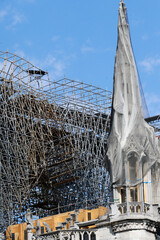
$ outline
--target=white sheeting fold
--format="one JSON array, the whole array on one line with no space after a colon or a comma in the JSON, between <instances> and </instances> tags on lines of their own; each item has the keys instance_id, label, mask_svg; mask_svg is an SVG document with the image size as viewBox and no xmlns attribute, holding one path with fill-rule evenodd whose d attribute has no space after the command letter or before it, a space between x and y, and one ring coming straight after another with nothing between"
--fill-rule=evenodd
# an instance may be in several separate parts
<instances>
[{"instance_id":1,"label":"white sheeting fold","mask_svg":"<svg viewBox=\"0 0 160 240\"><path fill-rule=\"evenodd\" d=\"M124 170L124 162L126 158L126 154L130 151L135 151L141 156L145 156L145 159L147 159L147 169L151 168L151 167L159 158L158 138L156 139L153 128L148 125L145 121L143 115L137 70L134 57L130 38L129 27L127 20L126 9L125 4L121 1L119 11L118 38L118 43L115 62L114 77L113 105L113 115L111 132L109 138L108 146L108 150L107 154L110 161L111 161L113 182L126 183L126 178ZM142 158L138 160L141 161Z\"/></svg>"}]
</instances>

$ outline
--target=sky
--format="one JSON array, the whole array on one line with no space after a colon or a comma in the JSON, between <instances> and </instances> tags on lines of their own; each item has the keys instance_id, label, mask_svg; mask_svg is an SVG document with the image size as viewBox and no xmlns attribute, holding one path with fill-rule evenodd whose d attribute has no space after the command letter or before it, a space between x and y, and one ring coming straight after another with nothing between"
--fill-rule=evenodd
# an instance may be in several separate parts
<instances>
[{"instance_id":1,"label":"sky","mask_svg":"<svg viewBox=\"0 0 160 240\"><path fill-rule=\"evenodd\" d=\"M0 50L18 54L20 56L25 58L44 70L49 72L54 80L58 80L64 77L81 81L112 91L113 85L113 75L117 41L117 30L118 16L119 0L0 0L0 37ZM149 111L151 116L153 115L160 114L160 93L159 95L160 84L160 0L125 0L128 13L132 43L140 77Z\"/></svg>"}]
</instances>

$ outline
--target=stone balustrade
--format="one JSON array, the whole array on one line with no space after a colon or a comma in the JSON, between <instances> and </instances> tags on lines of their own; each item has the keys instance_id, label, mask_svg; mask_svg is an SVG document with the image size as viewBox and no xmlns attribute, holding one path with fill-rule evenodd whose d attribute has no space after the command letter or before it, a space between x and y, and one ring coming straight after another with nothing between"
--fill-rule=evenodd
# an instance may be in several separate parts
<instances>
[{"instance_id":1,"label":"stone balustrade","mask_svg":"<svg viewBox=\"0 0 160 240\"><path fill-rule=\"evenodd\" d=\"M130 202L128 203L122 203L117 205L118 209L121 214L138 214L147 213L150 209L150 205L146 203L140 202Z\"/></svg>"},{"instance_id":2,"label":"stone balustrade","mask_svg":"<svg viewBox=\"0 0 160 240\"><path fill-rule=\"evenodd\" d=\"M44 235L39 236L38 239L39 240L96 240L96 231L98 230L92 229L86 229L84 230L64 230L51 232Z\"/></svg>"}]
</instances>

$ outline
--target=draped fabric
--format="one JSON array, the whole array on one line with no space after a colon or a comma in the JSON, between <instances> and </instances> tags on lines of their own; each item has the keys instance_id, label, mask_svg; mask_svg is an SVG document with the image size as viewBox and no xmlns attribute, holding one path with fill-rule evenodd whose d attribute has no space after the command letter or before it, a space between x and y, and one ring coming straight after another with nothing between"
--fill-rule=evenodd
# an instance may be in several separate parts
<instances>
[{"instance_id":1,"label":"draped fabric","mask_svg":"<svg viewBox=\"0 0 160 240\"><path fill-rule=\"evenodd\" d=\"M119 11L118 36L118 42L115 61L114 78L113 102L112 105L112 121L111 130L108 143L108 150L107 155L111 163L112 169L112 178L113 182L119 181L123 184L126 180L126 177L124 167L127 152L136 151L139 156L142 156L139 159L140 162L143 156L147 162L147 170L156 162L159 157L158 141L155 136L153 129L145 121L143 115L137 70L131 44L130 36L125 4L121 1Z\"/></svg>"}]
</instances>

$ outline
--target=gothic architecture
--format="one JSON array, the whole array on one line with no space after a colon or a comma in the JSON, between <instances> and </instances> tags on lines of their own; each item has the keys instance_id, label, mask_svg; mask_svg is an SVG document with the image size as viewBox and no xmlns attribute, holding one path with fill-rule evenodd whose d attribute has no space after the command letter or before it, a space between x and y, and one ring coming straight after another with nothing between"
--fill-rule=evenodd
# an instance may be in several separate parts
<instances>
[{"instance_id":1,"label":"gothic architecture","mask_svg":"<svg viewBox=\"0 0 160 240\"><path fill-rule=\"evenodd\" d=\"M46 228L46 233L32 234L33 227L31 214L28 211L27 220L28 240L32 239L77 240L110 240L114 239L121 240L154 240L160 238L160 148L158 138L156 138L153 129L144 120L140 93L138 75L132 48L131 43L125 3L121 0L119 10L118 37L118 43L115 62L114 75L114 83L112 117L111 129L108 141L107 163L110 167L110 172L112 180L112 200L107 209L107 213L98 215L93 219L88 219L85 221L80 220L78 211L72 212L64 221L59 223L55 231L51 231L50 226L46 224L44 219L44 224Z\"/></svg>"}]
</instances>

